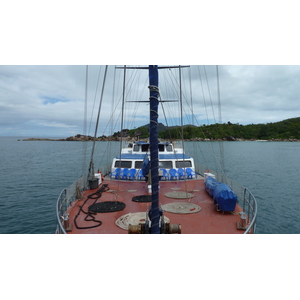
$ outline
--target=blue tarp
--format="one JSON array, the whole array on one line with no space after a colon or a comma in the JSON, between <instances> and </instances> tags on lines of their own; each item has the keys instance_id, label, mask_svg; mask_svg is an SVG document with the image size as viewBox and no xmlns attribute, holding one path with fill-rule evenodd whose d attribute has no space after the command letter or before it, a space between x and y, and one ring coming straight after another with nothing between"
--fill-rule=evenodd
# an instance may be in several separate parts
<instances>
[{"instance_id":1,"label":"blue tarp","mask_svg":"<svg viewBox=\"0 0 300 300\"><path fill-rule=\"evenodd\" d=\"M214 200L214 204L218 204L219 207L221 211L229 211L233 212L236 206L237 200L237 196L231 189L227 184L221 183L215 179L211 177L208 177L205 182L206 190Z\"/></svg>"}]
</instances>

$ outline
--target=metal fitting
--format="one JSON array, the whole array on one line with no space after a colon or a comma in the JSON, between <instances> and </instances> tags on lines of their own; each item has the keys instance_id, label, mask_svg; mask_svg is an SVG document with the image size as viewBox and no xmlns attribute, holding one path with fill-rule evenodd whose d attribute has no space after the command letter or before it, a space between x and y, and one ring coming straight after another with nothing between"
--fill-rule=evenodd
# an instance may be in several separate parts
<instances>
[{"instance_id":1,"label":"metal fitting","mask_svg":"<svg viewBox=\"0 0 300 300\"><path fill-rule=\"evenodd\" d=\"M63 225L66 231L70 231L72 230L72 226L69 221L69 213L64 213L62 217L63 223Z\"/></svg>"},{"instance_id":2,"label":"metal fitting","mask_svg":"<svg viewBox=\"0 0 300 300\"><path fill-rule=\"evenodd\" d=\"M240 220L242 221L238 222L237 223L237 229L240 230L246 230L248 226L247 221L247 217L245 213L244 212L240 212Z\"/></svg>"},{"instance_id":3,"label":"metal fitting","mask_svg":"<svg viewBox=\"0 0 300 300\"><path fill-rule=\"evenodd\" d=\"M165 225L165 229L167 234L181 234L181 224L176 224L166 223Z\"/></svg>"},{"instance_id":4,"label":"metal fitting","mask_svg":"<svg viewBox=\"0 0 300 300\"><path fill-rule=\"evenodd\" d=\"M145 233L145 224L141 223L137 225L135 225L129 224L128 227L128 233L131 234L141 234Z\"/></svg>"}]
</instances>

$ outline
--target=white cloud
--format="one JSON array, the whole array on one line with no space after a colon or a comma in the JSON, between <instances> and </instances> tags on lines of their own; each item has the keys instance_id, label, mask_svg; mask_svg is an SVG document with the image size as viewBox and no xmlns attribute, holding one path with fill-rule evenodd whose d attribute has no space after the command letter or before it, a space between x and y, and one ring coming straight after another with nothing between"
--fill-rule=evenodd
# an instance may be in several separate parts
<instances>
[{"instance_id":1,"label":"white cloud","mask_svg":"<svg viewBox=\"0 0 300 300\"><path fill-rule=\"evenodd\" d=\"M52 122L40 122L36 124L39 125L47 127L65 128L70 128L79 127L75 125L70 125L62 123Z\"/></svg>"},{"instance_id":2,"label":"white cloud","mask_svg":"<svg viewBox=\"0 0 300 300\"><path fill-rule=\"evenodd\" d=\"M62 135L67 136L83 132L84 114L85 80L85 66L0 66L0 131L2 135L17 135L21 132L25 135ZM298 89L300 80L300 66L220 66L219 69L222 106L222 121L243 124L273 122L300 116ZM217 104L217 96L215 66L210 66L197 68L193 66L191 70L191 75L201 73L202 81L193 81L194 114L200 117L199 123L201 124L203 119L213 119L213 114L210 108L205 109L205 105L209 106L211 102ZM94 127L94 122L97 112L103 75L100 76L97 93L95 93L99 71L98 66L90 66L89 71L89 82L88 97L89 101L87 125L93 133ZM120 95L115 94L115 100L111 99L113 92L112 87L114 71L110 66L107 78L108 86L105 90L100 118L99 135L104 133L112 110L110 107L113 100L115 107L120 107L122 100ZM130 109L126 116L130 120L124 123L124 128L132 128L148 123L149 107L147 103L133 103L125 102L126 107ZM133 91L125 100L148 100L147 75L146 71L142 71L142 75L128 72L127 76L140 76L140 81L143 88L136 91L133 87L129 87L127 91ZM178 93L174 93L173 89L166 89L164 82L164 77L163 73L160 77L160 90L165 100L175 100L179 98ZM164 103L165 112L171 117L175 116L180 108L178 103ZM122 89L122 71L116 81L116 86ZM187 95L185 101L189 102L189 86L184 91ZM160 108L160 122L164 122L164 115ZM218 110L215 106L214 114L218 122ZM94 105L95 111L91 122L91 110ZM204 81L207 76L210 83L209 88ZM202 93L202 88L206 92L204 104ZM114 119L120 121L121 115L117 114ZM183 82L187 80L189 76L183 75ZM116 127L110 130L116 131L120 128ZM211 100L208 95L210 90ZM103 66L100 73L103 74ZM184 108L188 115L188 109ZM174 80L173 85L177 85Z\"/></svg>"}]
</instances>

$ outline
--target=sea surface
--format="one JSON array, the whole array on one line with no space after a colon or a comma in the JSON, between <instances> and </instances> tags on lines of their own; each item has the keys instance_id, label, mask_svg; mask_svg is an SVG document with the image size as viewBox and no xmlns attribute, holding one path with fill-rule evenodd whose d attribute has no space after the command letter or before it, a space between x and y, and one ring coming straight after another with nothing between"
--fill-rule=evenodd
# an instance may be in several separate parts
<instances>
[{"instance_id":1,"label":"sea surface","mask_svg":"<svg viewBox=\"0 0 300 300\"><path fill-rule=\"evenodd\" d=\"M0 137L0 213L0 234L53 234L56 229L56 201L61 191L80 177L87 168L91 153L92 143L57 141L22 141L23 137ZM201 155L195 154L198 160L208 166L212 165L211 169L216 169L213 152L217 156L224 156L224 163L227 177L234 180L242 186L249 188L258 201L257 234L295 234L300 233L299 213L300 209L300 142L240 142L223 142L221 147L223 155L219 153L220 146L218 142L185 142L186 151L201 147ZM119 143L96 142L95 159L95 168L110 161L109 156L119 151Z\"/></svg>"}]
</instances>

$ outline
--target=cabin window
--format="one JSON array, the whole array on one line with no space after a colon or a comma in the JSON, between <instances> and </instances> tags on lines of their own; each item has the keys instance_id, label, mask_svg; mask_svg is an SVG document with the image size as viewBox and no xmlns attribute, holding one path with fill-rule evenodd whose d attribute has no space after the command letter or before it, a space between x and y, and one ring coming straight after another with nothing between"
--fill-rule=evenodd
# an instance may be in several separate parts
<instances>
[{"instance_id":1,"label":"cabin window","mask_svg":"<svg viewBox=\"0 0 300 300\"><path fill-rule=\"evenodd\" d=\"M159 144L158 146L159 152L164 152L164 144Z\"/></svg>"},{"instance_id":2,"label":"cabin window","mask_svg":"<svg viewBox=\"0 0 300 300\"><path fill-rule=\"evenodd\" d=\"M115 161L115 167L118 168L131 168L132 162L133 161L121 161L117 160L119 161Z\"/></svg>"},{"instance_id":3,"label":"cabin window","mask_svg":"<svg viewBox=\"0 0 300 300\"><path fill-rule=\"evenodd\" d=\"M173 168L172 161L159 161L159 167L162 168L167 169L171 169Z\"/></svg>"},{"instance_id":4,"label":"cabin window","mask_svg":"<svg viewBox=\"0 0 300 300\"><path fill-rule=\"evenodd\" d=\"M143 164L143 161L135 161L135 169L141 169Z\"/></svg>"},{"instance_id":5,"label":"cabin window","mask_svg":"<svg viewBox=\"0 0 300 300\"><path fill-rule=\"evenodd\" d=\"M192 166L191 161L187 160L183 161L176 161L176 168L185 168L190 167Z\"/></svg>"},{"instance_id":6,"label":"cabin window","mask_svg":"<svg viewBox=\"0 0 300 300\"><path fill-rule=\"evenodd\" d=\"M148 152L149 148L150 145L148 144L142 144L142 152Z\"/></svg>"},{"instance_id":7,"label":"cabin window","mask_svg":"<svg viewBox=\"0 0 300 300\"><path fill-rule=\"evenodd\" d=\"M173 148L172 150L172 145L167 145L166 148L167 153L168 152L172 152Z\"/></svg>"},{"instance_id":8,"label":"cabin window","mask_svg":"<svg viewBox=\"0 0 300 300\"><path fill-rule=\"evenodd\" d=\"M138 152L139 150L139 145L134 145L133 150L133 151Z\"/></svg>"}]
</instances>

